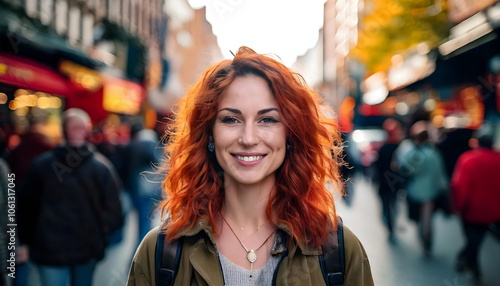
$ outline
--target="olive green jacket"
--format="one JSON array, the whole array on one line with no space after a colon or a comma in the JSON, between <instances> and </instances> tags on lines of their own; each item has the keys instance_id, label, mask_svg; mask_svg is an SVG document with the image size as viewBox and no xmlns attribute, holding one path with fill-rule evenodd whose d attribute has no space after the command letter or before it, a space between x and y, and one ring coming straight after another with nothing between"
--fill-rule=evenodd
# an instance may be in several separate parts
<instances>
[{"instance_id":1,"label":"olive green jacket","mask_svg":"<svg viewBox=\"0 0 500 286\"><path fill-rule=\"evenodd\" d=\"M174 286L185 285L211 285L220 286L224 285L223 275L220 264L215 243L212 234L210 225L205 221L199 221L196 227L184 235L182 254L180 259L179 270L176 275ZM309 247L301 248L290 239L287 247L289 252L284 256L275 273L275 285L285 285L316 286L325 284L318 257L322 253L317 248ZM362 245L358 239L348 228L344 226L345 267L344 286L365 286L374 285L368 258ZM145 237L138 248L133 259L129 274L127 286L155 286L155 249L159 228L157 227L149 232ZM288 234L290 230L283 224L278 227Z\"/></svg>"}]
</instances>

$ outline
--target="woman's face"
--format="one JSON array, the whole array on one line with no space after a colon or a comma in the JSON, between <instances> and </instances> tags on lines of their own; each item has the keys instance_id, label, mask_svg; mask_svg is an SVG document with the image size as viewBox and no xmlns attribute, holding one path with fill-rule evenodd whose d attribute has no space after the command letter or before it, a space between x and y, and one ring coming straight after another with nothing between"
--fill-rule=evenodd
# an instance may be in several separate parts
<instances>
[{"instance_id":1,"label":"woman's face","mask_svg":"<svg viewBox=\"0 0 500 286\"><path fill-rule=\"evenodd\" d=\"M222 96L213 128L213 135L215 146L215 154L219 164L225 172L225 184L233 183L247 185L268 182L274 183L274 173L283 163L286 152L286 131L274 97L264 78L253 75L247 75L235 79L228 87L226 91Z\"/></svg>"}]
</instances>

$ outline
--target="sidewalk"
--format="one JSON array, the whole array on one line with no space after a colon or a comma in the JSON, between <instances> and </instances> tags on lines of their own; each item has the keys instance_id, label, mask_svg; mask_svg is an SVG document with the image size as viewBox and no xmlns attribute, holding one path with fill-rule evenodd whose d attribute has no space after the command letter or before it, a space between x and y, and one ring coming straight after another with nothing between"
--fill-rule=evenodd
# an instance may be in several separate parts
<instances>
[{"instance_id":1,"label":"sidewalk","mask_svg":"<svg viewBox=\"0 0 500 286\"><path fill-rule=\"evenodd\" d=\"M124 228L124 237L122 242L107 249L105 258L99 263L94 276L94 281L93 285L98 286L121 286L126 285L126 282L131 261L135 252L137 244L137 234L138 230L137 217L136 211L132 211L126 218Z\"/></svg>"}]
</instances>

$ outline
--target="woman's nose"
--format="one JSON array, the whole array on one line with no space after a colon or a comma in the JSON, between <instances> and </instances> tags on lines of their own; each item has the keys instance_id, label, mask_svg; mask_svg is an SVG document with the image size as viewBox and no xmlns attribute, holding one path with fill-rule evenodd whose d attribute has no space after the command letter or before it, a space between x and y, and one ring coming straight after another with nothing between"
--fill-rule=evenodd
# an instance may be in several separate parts
<instances>
[{"instance_id":1,"label":"woman's nose","mask_svg":"<svg viewBox=\"0 0 500 286\"><path fill-rule=\"evenodd\" d=\"M239 143L243 145L247 145L249 146L258 144L260 141L258 131L255 125L250 123L246 123L244 127L242 128L242 132L240 137L239 139Z\"/></svg>"}]
</instances>

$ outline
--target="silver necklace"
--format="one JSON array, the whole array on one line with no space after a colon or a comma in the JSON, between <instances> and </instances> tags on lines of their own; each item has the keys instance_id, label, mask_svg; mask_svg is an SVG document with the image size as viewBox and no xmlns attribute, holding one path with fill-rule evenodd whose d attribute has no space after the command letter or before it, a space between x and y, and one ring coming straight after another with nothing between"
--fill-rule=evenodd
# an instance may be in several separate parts
<instances>
[{"instance_id":1,"label":"silver necklace","mask_svg":"<svg viewBox=\"0 0 500 286\"><path fill-rule=\"evenodd\" d=\"M253 264L257 259L257 257L256 252L261 248L262 248L275 232L275 231L272 232L260 246L256 249L255 250L251 249L250 250L243 244L234 231L222 214L220 214L221 217L228 226L231 231L240 244L244 249L247 253L246 257L247 259L250 263L251 270L252 270Z\"/></svg>"},{"instance_id":2,"label":"silver necklace","mask_svg":"<svg viewBox=\"0 0 500 286\"><path fill-rule=\"evenodd\" d=\"M264 222L264 223L257 227L257 229L249 235L246 237L248 238L254 235L258 231L266 224L267 224L267 221ZM240 227L240 228L243 232L244 228L244 227Z\"/></svg>"}]
</instances>

